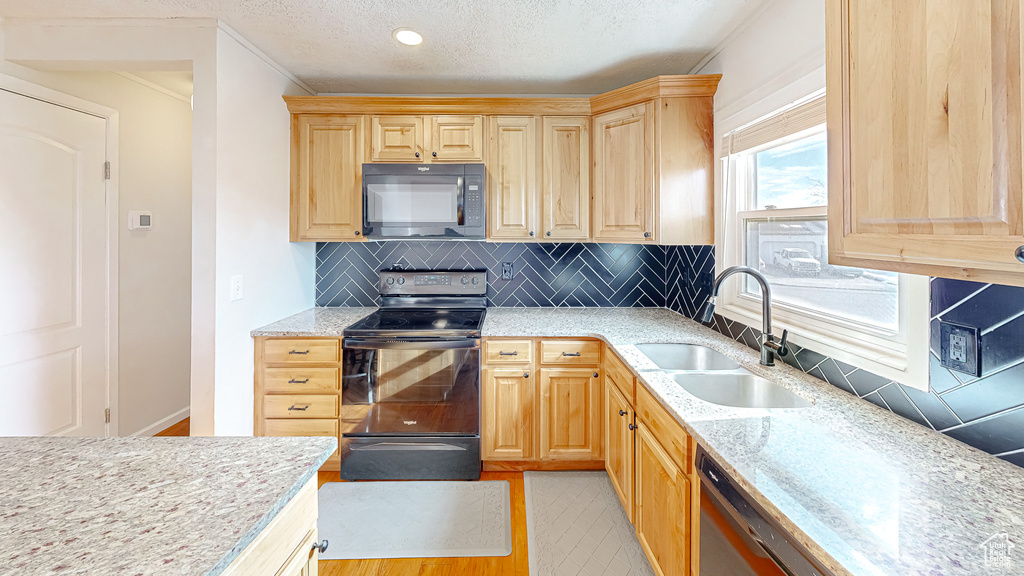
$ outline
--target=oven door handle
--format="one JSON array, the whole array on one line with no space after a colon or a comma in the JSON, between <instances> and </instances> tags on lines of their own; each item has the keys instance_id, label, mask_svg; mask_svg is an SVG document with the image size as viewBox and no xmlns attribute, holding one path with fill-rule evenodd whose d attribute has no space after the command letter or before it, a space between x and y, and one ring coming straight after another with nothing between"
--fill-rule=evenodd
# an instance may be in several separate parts
<instances>
[{"instance_id":1,"label":"oven door handle","mask_svg":"<svg viewBox=\"0 0 1024 576\"><path fill-rule=\"evenodd\" d=\"M460 176L457 179L457 226L465 226L465 187L466 183L464 177Z\"/></svg>"},{"instance_id":2,"label":"oven door handle","mask_svg":"<svg viewBox=\"0 0 1024 576\"><path fill-rule=\"evenodd\" d=\"M383 340L344 339L343 344L343 349L368 350L441 350L464 349L474 349L479 348L480 344L479 340L475 339L445 340L417 341Z\"/></svg>"}]
</instances>

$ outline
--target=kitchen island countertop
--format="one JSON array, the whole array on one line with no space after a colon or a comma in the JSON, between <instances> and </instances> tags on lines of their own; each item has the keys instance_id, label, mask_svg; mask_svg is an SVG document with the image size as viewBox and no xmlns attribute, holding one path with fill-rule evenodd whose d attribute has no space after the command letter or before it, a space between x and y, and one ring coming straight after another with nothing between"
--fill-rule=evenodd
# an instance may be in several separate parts
<instances>
[{"instance_id":1,"label":"kitchen island countertop","mask_svg":"<svg viewBox=\"0 0 1024 576\"><path fill-rule=\"evenodd\" d=\"M213 575L221 574L310 480L336 447L336 438L244 438L236 437L98 438L36 437L28 438L0 438L4 464L0 476L0 574L34 575Z\"/></svg>"}]
</instances>

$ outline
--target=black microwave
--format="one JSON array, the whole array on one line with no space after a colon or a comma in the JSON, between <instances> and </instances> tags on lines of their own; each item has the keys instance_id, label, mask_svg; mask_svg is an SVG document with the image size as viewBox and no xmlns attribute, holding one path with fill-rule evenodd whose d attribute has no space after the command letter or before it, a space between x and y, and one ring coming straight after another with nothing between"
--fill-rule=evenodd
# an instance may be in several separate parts
<instances>
[{"instance_id":1,"label":"black microwave","mask_svg":"<svg viewBox=\"0 0 1024 576\"><path fill-rule=\"evenodd\" d=\"M363 235L369 239L484 239L486 235L485 190L485 169L483 164L362 164L363 206Z\"/></svg>"}]
</instances>

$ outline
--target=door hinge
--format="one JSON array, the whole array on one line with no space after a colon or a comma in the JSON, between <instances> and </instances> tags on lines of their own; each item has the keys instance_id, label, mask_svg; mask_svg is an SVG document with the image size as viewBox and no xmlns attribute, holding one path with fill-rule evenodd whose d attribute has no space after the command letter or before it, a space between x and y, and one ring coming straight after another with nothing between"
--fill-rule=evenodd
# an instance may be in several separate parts
<instances>
[{"instance_id":1,"label":"door hinge","mask_svg":"<svg viewBox=\"0 0 1024 576\"><path fill-rule=\"evenodd\" d=\"M104 162L104 179L108 181L111 177L111 165L109 161L105 161L107 162Z\"/></svg>"},{"instance_id":2,"label":"door hinge","mask_svg":"<svg viewBox=\"0 0 1024 576\"><path fill-rule=\"evenodd\" d=\"M106 409L105 410L105 423L110 423L111 421L110 413L110 409L108 408Z\"/></svg>"}]
</instances>

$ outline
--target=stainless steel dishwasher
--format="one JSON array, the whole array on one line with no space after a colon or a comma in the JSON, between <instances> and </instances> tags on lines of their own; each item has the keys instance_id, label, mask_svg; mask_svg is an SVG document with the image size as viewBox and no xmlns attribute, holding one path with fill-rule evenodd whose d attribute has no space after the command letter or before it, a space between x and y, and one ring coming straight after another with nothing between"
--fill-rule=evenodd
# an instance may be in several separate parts
<instances>
[{"instance_id":1,"label":"stainless steel dishwasher","mask_svg":"<svg viewBox=\"0 0 1024 576\"><path fill-rule=\"evenodd\" d=\"M701 481L700 576L833 576L830 572L814 559L807 550L788 534L712 459L702 447L698 447L696 460Z\"/></svg>"}]
</instances>

